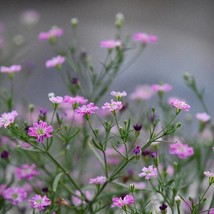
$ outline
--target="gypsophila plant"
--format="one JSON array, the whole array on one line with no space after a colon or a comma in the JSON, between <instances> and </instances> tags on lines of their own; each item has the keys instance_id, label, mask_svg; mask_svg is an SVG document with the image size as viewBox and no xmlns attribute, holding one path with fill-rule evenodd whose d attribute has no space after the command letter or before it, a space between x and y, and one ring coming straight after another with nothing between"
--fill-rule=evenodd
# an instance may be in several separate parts
<instances>
[{"instance_id":1,"label":"gypsophila plant","mask_svg":"<svg viewBox=\"0 0 214 214\"><path fill-rule=\"evenodd\" d=\"M132 93L127 93L123 87L120 92L111 90L111 84L119 73L130 67L147 47L156 43L158 39L155 35L139 32L129 36L123 35L124 18L123 14L117 14L115 22L116 30L116 35L110 39L101 41L99 45L106 54L106 58L102 61L100 71L94 66L89 55L78 48L78 18L71 19L72 40L65 48L61 47L59 41L63 41L64 30L56 25L39 34L37 42L43 42L45 46L52 45L54 54L51 59L46 58L47 73L51 69L55 69L62 79L67 88L67 93L59 96L52 93L45 95L51 107L31 104L20 112L19 101L14 99L14 82L22 71L22 66L15 62L5 63L1 60L0 74L8 84L9 88L2 90L1 97L0 130L1 134L0 141L0 210L2 214L9 213L36 214L40 213L53 214L85 214L106 213L147 214L160 213L183 214L214 213L214 200L213 189L214 179L213 156L214 140L212 119L206 105L203 92L198 88L196 80L189 74L185 74L184 78L187 86L195 93L202 105L202 110L191 120L197 124L198 130L196 134L185 134L188 125L182 117L191 113L191 103L184 100L167 94L173 93L173 87L167 83L136 86ZM150 105L150 99L158 99L155 107ZM107 92L112 95L111 99L103 101ZM35 15L31 14L30 19L31 23ZM128 56L130 52L134 53L132 58Z\"/></svg>"}]
</instances>

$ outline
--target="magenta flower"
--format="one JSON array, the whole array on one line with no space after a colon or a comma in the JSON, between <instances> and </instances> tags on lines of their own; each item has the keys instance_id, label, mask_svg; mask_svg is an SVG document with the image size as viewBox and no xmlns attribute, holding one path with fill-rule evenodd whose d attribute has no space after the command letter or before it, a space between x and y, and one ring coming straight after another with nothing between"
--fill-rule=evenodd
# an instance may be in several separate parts
<instances>
[{"instance_id":1,"label":"magenta flower","mask_svg":"<svg viewBox=\"0 0 214 214\"><path fill-rule=\"evenodd\" d=\"M82 106L77 108L75 111L76 114L79 114L83 116L86 115L90 115L94 113L95 113L95 111L99 109L98 107L93 104L95 103L90 103L86 105L84 105Z\"/></svg>"},{"instance_id":2,"label":"magenta flower","mask_svg":"<svg viewBox=\"0 0 214 214\"><path fill-rule=\"evenodd\" d=\"M100 42L100 47L102 48L111 49L121 46L121 41L117 40L105 40Z\"/></svg>"},{"instance_id":3,"label":"magenta flower","mask_svg":"<svg viewBox=\"0 0 214 214\"><path fill-rule=\"evenodd\" d=\"M149 180L151 178L156 178L158 174L157 169L152 166L154 165L149 166L147 169L147 167L143 167L142 171L143 172L139 174L139 177L145 177L146 180Z\"/></svg>"},{"instance_id":4,"label":"magenta flower","mask_svg":"<svg viewBox=\"0 0 214 214\"><path fill-rule=\"evenodd\" d=\"M4 191L3 196L6 200L10 201L13 205L17 205L21 202L26 200L27 196L27 192L22 189L24 188L15 187L11 187L9 188L8 188Z\"/></svg>"},{"instance_id":5,"label":"magenta flower","mask_svg":"<svg viewBox=\"0 0 214 214\"><path fill-rule=\"evenodd\" d=\"M120 197L121 198L115 197L112 199L112 207L117 207L121 208L126 205L130 205L130 206L134 204L134 199L133 195L126 195L123 199Z\"/></svg>"},{"instance_id":6,"label":"magenta flower","mask_svg":"<svg viewBox=\"0 0 214 214\"><path fill-rule=\"evenodd\" d=\"M59 28L55 26L53 27L48 31L46 32L41 32L38 37L40 40L49 40L54 39L58 37L61 37L63 34L63 29Z\"/></svg>"},{"instance_id":7,"label":"magenta flower","mask_svg":"<svg viewBox=\"0 0 214 214\"><path fill-rule=\"evenodd\" d=\"M40 174L38 170L37 172L36 168L35 170L36 166L35 164L30 165L26 164L22 165L21 167L17 167L15 171L17 179L20 180L25 179L30 180L36 176L36 175Z\"/></svg>"},{"instance_id":8,"label":"magenta flower","mask_svg":"<svg viewBox=\"0 0 214 214\"><path fill-rule=\"evenodd\" d=\"M48 127L47 123L42 121L41 119L39 122L40 123L35 123L34 122L33 127L29 127L28 131L28 135L34 137L36 137L38 142L42 143L44 139L44 138L48 138L52 137L52 134L51 134L53 130L53 128L50 124Z\"/></svg>"},{"instance_id":9,"label":"magenta flower","mask_svg":"<svg viewBox=\"0 0 214 214\"><path fill-rule=\"evenodd\" d=\"M64 100L63 101L64 103L68 103L72 105L77 104L84 104L88 102L89 101L82 96L77 96L73 97L69 96L65 95L67 96L64 96Z\"/></svg>"},{"instance_id":10,"label":"magenta flower","mask_svg":"<svg viewBox=\"0 0 214 214\"><path fill-rule=\"evenodd\" d=\"M159 84L161 85L157 84L153 84L151 87L154 92L168 92L172 90L172 86L168 84Z\"/></svg>"},{"instance_id":11,"label":"magenta flower","mask_svg":"<svg viewBox=\"0 0 214 214\"><path fill-rule=\"evenodd\" d=\"M194 153L193 147L191 147L186 144L180 143L182 142L176 142L178 143L170 144L169 153L172 154L177 155L180 159L184 159L188 158L188 157L193 155Z\"/></svg>"},{"instance_id":12,"label":"magenta flower","mask_svg":"<svg viewBox=\"0 0 214 214\"><path fill-rule=\"evenodd\" d=\"M130 95L130 99L135 100L147 100L151 98L154 93L153 92L151 88L151 86L147 85L140 85L136 87L135 91L131 94Z\"/></svg>"},{"instance_id":13,"label":"magenta flower","mask_svg":"<svg viewBox=\"0 0 214 214\"><path fill-rule=\"evenodd\" d=\"M135 33L132 38L133 38L133 40L140 42L143 44L147 44L152 43L150 44L156 43L158 39L157 40L157 36L153 35L145 34L147 33L137 32L139 33Z\"/></svg>"},{"instance_id":14,"label":"magenta flower","mask_svg":"<svg viewBox=\"0 0 214 214\"><path fill-rule=\"evenodd\" d=\"M46 206L47 206L51 205L51 201L46 195L42 196L40 195L36 195L29 200L27 201L31 204L30 205L31 208L35 208L39 210L40 211L44 210Z\"/></svg>"},{"instance_id":15,"label":"magenta flower","mask_svg":"<svg viewBox=\"0 0 214 214\"><path fill-rule=\"evenodd\" d=\"M6 128L11 124L14 122L15 118L18 114L16 111L11 111L13 112L4 113L1 115L0 120L0 128L3 126Z\"/></svg>"},{"instance_id":16,"label":"magenta flower","mask_svg":"<svg viewBox=\"0 0 214 214\"><path fill-rule=\"evenodd\" d=\"M12 73L19 72L21 69L22 68L21 65L13 65L9 67L3 66L1 66L0 71L3 73Z\"/></svg>"},{"instance_id":17,"label":"magenta flower","mask_svg":"<svg viewBox=\"0 0 214 214\"><path fill-rule=\"evenodd\" d=\"M209 214L214 214L214 208L211 208L209 212Z\"/></svg>"},{"instance_id":18,"label":"magenta flower","mask_svg":"<svg viewBox=\"0 0 214 214\"><path fill-rule=\"evenodd\" d=\"M102 109L106 109L112 112L118 110L122 109L123 105L121 101L115 101L112 99L111 98L111 103L106 102L102 107Z\"/></svg>"},{"instance_id":19,"label":"magenta flower","mask_svg":"<svg viewBox=\"0 0 214 214\"><path fill-rule=\"evenodd\" d=\"M57 55L59 56L54 57L46 62L46 67L49 68L53 67L60 68L62 67L60 66L64 63L65 59L63 56Z\"/></svg>"},{"instance_id":20,"label":"magenta flower","mask_svg":"<svg viewBox=\"0 0 214 214\"><path fill-rule=\"evenodd\" d=\"M176 109L180 110L189 111L191 107L190 108L190 104L189 106L185 101L177 99L178 98L172 98L169 100L169 104L175 107Z\"/></svg>"},{"instance_id":21,"label":"magenta flower","mask_svg":"<svg viewBox=\"0 0 214 214\"><path fill-rule=\"evenodd\" d=\"M196 118L200 121L204 123L208 122L210 119L211 118L210 115L206 114L208 113L202 112L204 113L198 113L196 114Z\"/></svg>"},{"instance_id":22,"label":"magenta flower","mask_svg":"<svg viewBox=\"0 0 214 214\"><path fill-rule=\"evenodd\" d=\"M89 181L90 184L97 184L101 185L105 183L107 180L108 179L104 176L99 176L95 178L91 178Z\"/></svg>"},{"instance_id":23,"label":"magenta flower","mask_svg":"<svg viewBox=\"0 0 214 214\"><path fill-rule=\"evenodd\" d=\"M59 104L63 102L63 97L59 96L53 96L49 97L49 100L54 104Z\"/></svg>"}]
</instances>

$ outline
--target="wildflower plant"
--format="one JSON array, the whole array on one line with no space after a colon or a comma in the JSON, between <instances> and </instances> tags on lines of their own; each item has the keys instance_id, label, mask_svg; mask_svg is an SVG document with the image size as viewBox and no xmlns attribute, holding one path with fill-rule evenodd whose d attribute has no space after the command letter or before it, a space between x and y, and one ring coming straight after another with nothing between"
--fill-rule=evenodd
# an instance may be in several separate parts
<instances>
[{"instance_id":1,"label":"wildflower plant","mask_svg":"<svg viewBox=\"0 0 214 214\"><path fill-rule=\"evenodd\" d=\"M41 32L38 37L40 42L53 47L55 57L50 60L46 59L47 73L53 67L60 76L67 88L67 92L61 96L57 96L53 93L44 96L49 99L51 108L29 104L23 114L14 98L13 81L22 71L21 66L11 62L12 66L1 65L0 75L9 74L10 87L7 94L2 92L1 99L0 130L1 134L0 141L1 162L0 169L0 213L9 213L12 209L17 213L44 213L48 214L69 213L126 213L141 214L164 213L213 213L214 207L213 185L214 181L213 166L213 152L214 144L212 119L208 111L202 91L198 88L195 78L186 73L184 79L186 84L198 97L202 107L195 119L198 129L197 135L185 134L188 124L181 117L191 111L191 103L174 97L169 99L168 93L173 93L173 87L168 83L145 84L137 86L133 92L129 94L124 87L119 91L111 90L111 84L118 74L128 68L146 48L158 42L157 36L140 32L127 37L123 35L124 18L123 14L118 14L115 21L116 33L114 39L100 41L100 46L106 54L106 58L102 63L101 71L96 69L87 53L79 51L77 39L78 18L71 19L72 38L71 45L64 49L59 46L55 46L59 40L63 40L64 30L58 27L53 27L48 31ZM137 57L127 59L129 51L137 51ZM110 101L102 101L106 93L113 95ZM158 100L155 107L150 105L150 99ZM212 134L207 137L207 132Z\"/></svg>"}]
</instances>

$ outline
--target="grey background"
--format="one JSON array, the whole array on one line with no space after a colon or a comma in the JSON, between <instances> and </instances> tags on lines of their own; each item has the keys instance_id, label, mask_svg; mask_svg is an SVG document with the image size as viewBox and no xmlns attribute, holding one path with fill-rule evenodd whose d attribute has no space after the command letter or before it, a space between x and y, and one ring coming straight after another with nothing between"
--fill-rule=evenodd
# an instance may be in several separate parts
<instances>
[{"instance_id":1,"label":"grey background","mask_svg":"<svg viewBox=\"0 0 214 214\"><path fill-rule=\"evenodd\" d=\"M192 92L184 85L182 77L185 71L194 75L199 82L199 85L206 88L206 99L209 104L211 115L214 107L213 97L214 85L214 45L213 41L214 31L214 1L210 0L191 0L187 1L169 0L99 0L55 1L1 1L0 14L0 20L4 22L7 26L6 38L9 42L14 33L24 35L28 46L25 46L10 59L12 63L26 63L27 59L29 68L22 74L18 75L22 78L17 78L16 85L16 91L17 97L28 98L30 102L43 106L48 105L47 94L52 91L59 95L65 95L65 87L59 83L59 77L54 69L48 71L45 67L45 61L54 56L53 52L48 44L37 40L37 36L40 31L47 31L51 26L56 25L65 29L65 34L62 39L66 42L71 38L70 21L71 18L75 17L79 19L78 36L79 42L79 46L90 54L95 65L99 67L105 52L99 48L99 42L104 39L114 38L114 16L119 12L123 13L125 17L125 24L124 33L131 34L140 31L158 35L159 40L158 44L148 46L140 59L124 73L117 78L110 89L117 90L125 90L128 92L132 92L137 84L156 83L160 81L169 83L173 85L174 89L170 94L186 99L191 104L193 113L202 110ZM22 11L35 8L41 15L39 23L34 28L27 28L23 26L18 18ZM0 79L4 78L1 74Z\"/></svg>"}]
</instances>

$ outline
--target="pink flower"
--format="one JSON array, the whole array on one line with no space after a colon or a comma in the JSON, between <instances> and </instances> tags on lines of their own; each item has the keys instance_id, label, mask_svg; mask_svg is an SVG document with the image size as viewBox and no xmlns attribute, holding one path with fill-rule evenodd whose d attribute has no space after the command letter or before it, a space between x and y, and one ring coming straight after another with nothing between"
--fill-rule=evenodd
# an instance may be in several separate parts
<instances>
[{"instance_id":1,"label":"pink flower","mask_svg":"<svg viewBox=\"0 0 214 214\"><path fill-rule=\"evenodd\" d=\"M54 104L59 104L63 102L63 97L59 96L53 96L48 99Z\"/></svg>"},{"instance_id":2,"label":"pink flower","mask_svg":"<svg viewBox=\"0 0 214 214\"><path fill-rule=\"evenodd\" d=\"M36 165L34 164L30 165L26 164L22 165L21 167L17 167L15 173L16 171L16 175L17 179L21 180L24 179L30 180L34 177L39 174L39 170L38 172L35 168L36 168Z\"/></svg>"},{"instance_id":3,"label":"pink flower","mask_svg":"<svg viewBox=\"0 0 214 214\"><path fill-rule=\"evenodd\" d=\"M188 157L193 155L194 153L193 147L189 147L187 144L182 144L181 142L177 142L177 143L172 144L168 147L170 147L169 152L171 154L177 155L180 159L184 159L188 158Z\"/></svg>"},{"instance_id":4,"label":"pink flower","mask_svg":"<svg viewBox=\"0 0 214 214\"><path fill-rule=\"evenodd\" d=\"M103 48L111 49L121 46L121 41L117 40L105 40L100 42L100 47Z\"/></svg>"},{"instance_id":5,"label":"pink flower","mask_svg":"<svg viewBox=\"0 0 214 214\"><path fill-rule=\"evenodd\" d=\"M107 180L108 179L104 176L99 176L95 178L91 178L89 181L90 184L100 184L100 185L104 184Z\"/></svg>"},{"instance_id":6,"label":"pink flower","mask_svg":"<svg viewBox=\"0 0 214 214\"><path fill-rule=\"evenodd\" d=\"M206 171L205 170L204 175L208 177L213 177L214 179L214 173L212 172Z\"/></svg>"},{"instance_id":7,"label":"pink flower","mask_svg":"<svg viewBox=\"0 0 214 214\"><path fill-rule=\"evenodd\" d=\"M34 122L33 127L29 127L28 131L28 135L34 137L36 137L38 142L42 143L44 139L44 138L48 138L52 137L52 134L51 134L53 130L53 128L50 124L48 127L47 123L42 121L41 119L39 122L40 123L35 123Z\"/></svg>"},{"instance_id":8,"label":"pink flower","mask_svg":"<svg viewBox=\"0 0 214 214\"><path fill-rule=\"evenodd\" d=\"M211 208L209 212L209 214L214 214L214 208Z\"/></svg>"},{"instance_id":9,"label":"pink flower","mask_svg":"<svg viewBox=\"0 0 214 214\"><path fill-rule=\"evenodd\" d=\"M51 204L51 202L49 198L45 195L44 196L38 195L36 195L29 200L27 201L30 203L30 207L33 208L35 208L39 210L40 211L44 210L46 206L52 205Z\"/></svg>"},{"instance_id":10,"label":"pink flower","mask_svg":"<svg viewBox=\"0 0 214 214\"><path fill-rule=\"evenodd\" d=\"M77 196L75 196L73 194L72 199L72 203L76 206L81 206L79 205L84 204L84 202L81 198L81 194L78 190L74 192ZM87 199L87 200L91 200L92 198L91 192L87 190L85 191L83 191ZM76 197L78 196L79 196L80 197Z\"/></svg>"},{"instance_id":11,"label":"pink flower","mask_svg":"<svg viewBox=\"0 0 214 214\"><path fill-rule=\"evenodd\" d=\"M59 56L54 57L46 62L46 67L48 68L55 67L60 68L60 66L64 63L65 59L63 56L57 55Z\"/></svg>"},{"instance_id":12,"label":"pink flower","mask_svg":"<svg viewBox=\"0 0 214 214\"><path fill-rule=\"evenodd\" d=\"M33 25L37 23L39 21L40 15L37 11L33 10L27 10L23 12L20 17L22 23L28 25Z\"/></svg>"},{"instance_id":13,"label":"pink flower","mask_svg":"<svg viewBox=\"0 0 214 214\"><path fill-rule=\"evenodd\" d=\"M54 39L58 37L61 37L63 34L63 29L59 28L55 26L53 27L48 31L46 32L41 32L38 37L40 40L47 40Z\"/></svg>"},{"instance_id":14,"label":"pink flower","mask_svg":"<svg viewBox=\"0 0 214 214\"><path fill-rule=\"evenodd\" d=\"M107 148L106 151L107 162L108 164L117 165L120 161L120 156L117 151L113 148ZM125 150L124 146L120 145L122 146L117 147L117 149L120 153L125 154Z\"/></svg>"},{"instance_id":15,"label":"pink flower","mask_svg":"<svg viewBox=\"0 0 214 214\"><path fill-rule=\"evenodd\" d=\"M15 187L11 187L9 188L8 188L4 191L3 196L5 199L10 201L13 205L17 205L21 202L25 200L27 197L27 192L22 189L24 188Z\"/></svg>"},{"instance_id":16,"label":"pink flower","mask_svg":"<svg viewBox=\"0 0 214 214\"><path fill-rule=\"evenodd\" d=\"M141 177L145 177L146 180L149 180L151 178L156 178L158 174L157 171L157 169L152 166L154 165L149 166L147 169L147 167L143 167L142 171L143 172L138 175Z\"/></svg>"},{"instance_id":17,"label":"pink flower","mask_svg":"<svg viewBox=\"0 0 214 214\"><path fill-rule=\"evenodd\" d=\"M72 97L67 95L65 96L64 97L63 103L64 101L64 103L68 103L72 105L77 104L84 104L88 102L89 101L82 96L78 96Z\"/></svg>"},{"instance_id":18,"label":"pink flower","mask_svg":"<svg viewBox=\"0 0 214 214\"><path fill-rule=\"evenodd\" d=\"M157 84L153 84L151 87L154 92L168 92L172 90L172 86L168 84L160 84L162 85Z\"/></svg>"},{"instance_id":19,"label":"pink flower","mask_svg":"<svg viewBox=\"0 0 214 214\"><path fill-rule=\"evenodd\" d=\"M112 98L111 103L106 102L102 107L102 109L106 109L110 111L114 111L122 109L123 105L121 101L114 101Z\"/></svg>"},{"instance_id":20,"label":"pink flower","mask_svg":"<svg viewBox=\"0 0 214 214\"><path fill-rule=\"evenodd\" d=\"M117 207L121 208L126 205L130 205L130 206L134 204L134 199L133 195L126 195L123 199L120 197L121 198L115 197L112 199L112 207Z\"/></svg>"},{"instance_id":21,"label":"pink flower","mask_svg":"<svg viewBox=\"0 0 214 214\"><path fill-rule=\"evenodd\" d=\"M144 182L135 182L131 184L134 185L135 189L141 190L146 188L146 183Z\"/></svg>"},{"instance_id":22,"label":"pink flower","mask_svg":"<svg viewBox=\"0 0 214 214\"><path fill-rule=\"evenodd\" d=\"M19 72L21 69L21 65L13 65L9 67L3 66L1 66L0 71L3 73L12 73Z\"/></svg>"},{"instance_id":23,"label":"pink flower","mask_svg":"<svg viewBox=\"0 0 214 214\"><path fill-rule=\"evenodd\" d=\"M209 121L211 117L209 117L211 116L204 112L202 113L198 113L196 114L196 118L200 121L205 123Z\"/></svg>"},{"instance_id":24,"label":"pink flower","mask_svg":"<svg viewBox=\"0 0 214 214\"><path fill-rule=\"evenodd\" d=\"M11 124L14 122L15 118L18 114L16 111L11 111L13 112L4 113L1 115L0 120L0 128L3 126L6 128Z\"/></svg>"},{"instance_id":25,"label":"pink flower","mask_svg":"<svg viewBox=\"0 0 214 214\"><path fill-rule=\"evenodd\" d=\"M90 115L94 113L95 113L95 111L99 109L98 107L93 104L95 103L90 103L86 105L84 105L82 106L77 108L75 111L76 114L79 114L83 116L86 115Z\"/></svg>"},{"instance_id":26,"label":"pink flower","mask_svg":"<svg viewBox=\"0 0 214 214\"><path fill-rule=\"evenodd\" d=\"M143 44L147 44L152 43L150 44L156 43L158 39L157 40L157 36L153 35L145 34L147 33L137 32L139 33L135 33L132 38L133 38L133 40L141 42Z\"/></svg>"},{"instance_id":27,"label":"pink flower","mask_svg":"<svg viewBox=\"0 0 214 214\"><path fill-rule=\"evenodd\" d=\"M153 92L151 88L151 86L147 85L140 85L136 87L135 91L131 94L130 93L130 98L133 100L147 100L151 98L153 94Z\"/></svg>"},{"instance_id":28,"label":"pink flower","mask_svg":"<svg viewBox=\"0 0 214 214\"><path fill-rule=\"evenodd\" d=\"M190 108L190 104L189 106L185 101L177 99L178 98L172 98L169 100L169 104L173 106L177 109L187 111L189 111L191 107Z\"/></svg>"}]
</instances>

